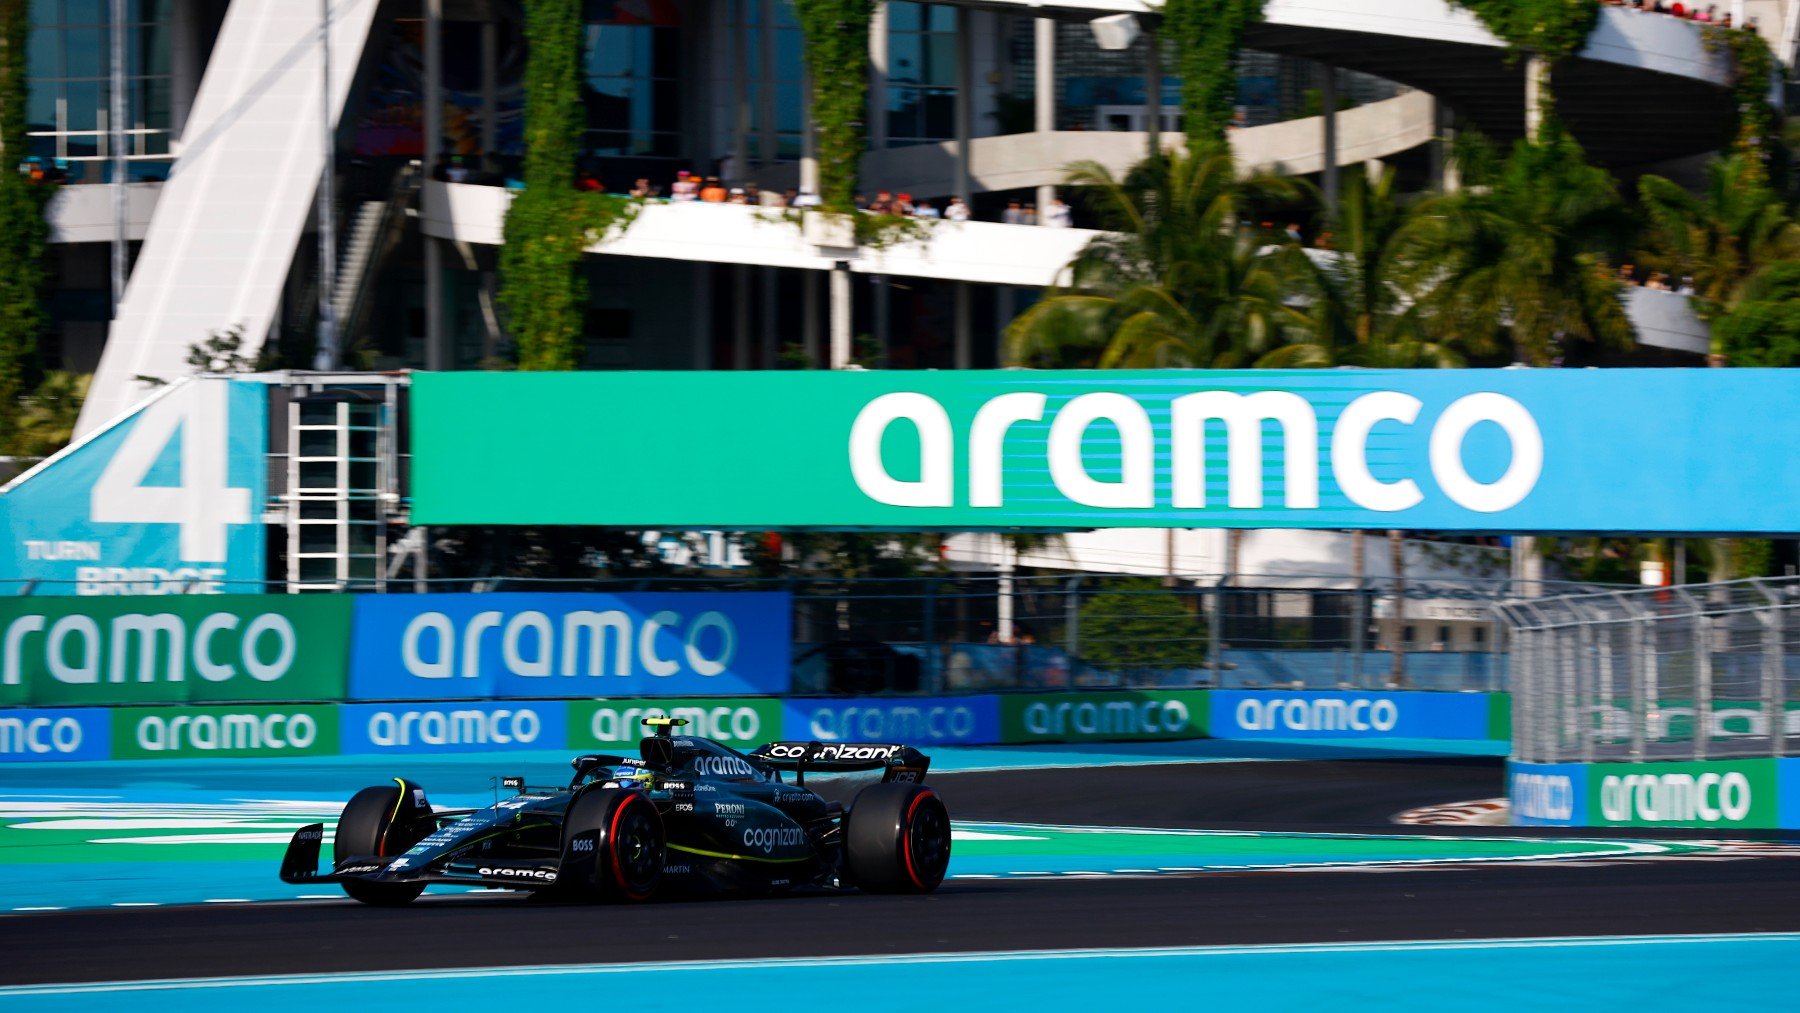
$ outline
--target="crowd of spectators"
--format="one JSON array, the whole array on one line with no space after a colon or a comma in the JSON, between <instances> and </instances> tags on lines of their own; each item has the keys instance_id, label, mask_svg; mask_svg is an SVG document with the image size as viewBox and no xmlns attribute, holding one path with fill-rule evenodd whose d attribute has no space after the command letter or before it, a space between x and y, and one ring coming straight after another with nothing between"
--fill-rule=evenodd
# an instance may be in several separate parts
<instances>
[{"instance_id":1,"label":"crowd of spectators","mask_svg":"<svg viewBox=\"0 0 1800 1013\"><path fill-rule=\"evenodd\" d=\"M677 203L713 203L747 205L776 209L818 207L822 200L817 193L796 188L764 189L753 181L739 181L716 175L704 175L680 169L666 186L639 176L624 193L632 198ZM491 155L444 154L432 162L431 177L440 181L522 189L524 184L518 171L518 159L504 160ZM872 199L862 194L855 195L855 206L861 211L931 220L964 221L976 220L971 206L962 196L951 196L941 204L906 192L878 190ZM1055 198L1041 211L1034 202L1008 201L998 219L1001 223L1066 228L1074 226L1073 209L1060 198ZM574 185L580 191L598 193L618 192L609 189L602 178L600 161L586 158L577 169Z\"/></svg>"},{"instance_id":2,"label":"crowd of spectators","mask_svg":"<svg viewBox=\"0 0 1800 1013\"><path fill-rule=\"evenodd\" d=\"M1681 295L1691 296L1696 293L1692 277L1684 277L1678 282L1665 272L1642 270L1629 262L1619 267L1618 278L1622 284L1632 287L1641 287L1649 290L1670 292Z\"/></svg>"},{"instance_id":3,"label":"crowd of spectators","mask_svg":"<svg viewBox=\"0 0 1800 1013\"><path fill-rule=\"evenodd\" d=\"M1734 27L1732 14L1729 10L1721 12L1718 4L1683 3L1679 0L1602 0L1608 5L1666 15L1699 22L1717 24L1723 27ZM1757 19L1750 16L1742 27L1753 29L1757 27Z\"/></svg>"}]
</instances>

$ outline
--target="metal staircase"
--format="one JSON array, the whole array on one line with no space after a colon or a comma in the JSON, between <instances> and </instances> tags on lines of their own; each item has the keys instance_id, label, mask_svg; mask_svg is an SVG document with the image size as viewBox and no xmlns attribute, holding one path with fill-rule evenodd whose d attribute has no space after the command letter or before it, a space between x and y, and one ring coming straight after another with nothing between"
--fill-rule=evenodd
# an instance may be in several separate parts
<instances>
[{"instance_id":1,"label":"metal staircase","mask_svg":"<svg viewBox=\"0 0 1800 1013\"><path fill-rule=\"evenodd\" d=\"M338 385L321 375L287 403L287 462L283 500L286 509L287 581L289 592L336 591L352 587L385 590L389 513L398 506L399 470L395 432L400 410L400 381L368 385L366 375L355 385Z\"/></svg>"}]
</instances>

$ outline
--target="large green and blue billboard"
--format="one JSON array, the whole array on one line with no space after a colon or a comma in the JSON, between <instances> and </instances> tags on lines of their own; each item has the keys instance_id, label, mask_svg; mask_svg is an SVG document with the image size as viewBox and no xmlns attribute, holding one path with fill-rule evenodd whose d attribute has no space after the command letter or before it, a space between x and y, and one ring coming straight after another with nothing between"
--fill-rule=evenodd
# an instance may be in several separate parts
<instances>
[{"instance_id":1,"label":"large green and blue billboard","mask_svg":"<svg viewBox=\"0 0 1800 1013\"><path fill-rule=\"evenodd\" d=\"M413 389L413 519L425 524L598 524L659 527L924 529L1152 527L1392 528L1506 532L1789 533L1800 531L1799 417L1800 375L1788 370L1620 370L691 372L475 373L419 374Z\"/></svg>"}]
</instances>

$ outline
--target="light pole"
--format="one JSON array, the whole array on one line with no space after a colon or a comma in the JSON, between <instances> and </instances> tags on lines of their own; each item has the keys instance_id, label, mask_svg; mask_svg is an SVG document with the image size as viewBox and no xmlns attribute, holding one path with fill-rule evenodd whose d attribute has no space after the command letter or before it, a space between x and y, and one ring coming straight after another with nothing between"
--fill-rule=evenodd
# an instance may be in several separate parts
<instances>
[{"instance_id":1,"label":"light pole","mask_svg":"<svg viewBox=\"0 0 1800 1013\"><path fill-rule=\"evenodd\" d=\"M335 230L332 207L333 202L335 137L332 120L332 93L330 47L331 18L329 0L320 0L321 102L321 136L323 163L317 197L316 214L319 245L318 326L314 368L320 372L339 368L339 346L334 304L335 274Z\"/></svg>"}]
</instances>

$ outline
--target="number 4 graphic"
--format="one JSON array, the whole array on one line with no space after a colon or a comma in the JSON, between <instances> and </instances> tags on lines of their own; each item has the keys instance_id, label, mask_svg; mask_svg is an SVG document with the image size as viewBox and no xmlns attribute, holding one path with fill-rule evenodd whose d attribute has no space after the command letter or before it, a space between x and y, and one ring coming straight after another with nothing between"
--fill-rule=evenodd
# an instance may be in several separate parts
<instances>
[{"instance_id":1,"label":"number 4 graphic","mask_svg":"<svg viewBox=\"0 0 1800 1013\"><path fill-rule=\"evenodd\" d=\"M93 522L139 524L173 523L180 526L179 558L184 562L226 562L228 526L250 523L250 489L228 487L228 400L231 384L222 380L193 380L146 405L92 488L90 514ZM177 487L145 486L142 482L168 446L179 435L180 483Z\"/></svg>"}]
</instances>

